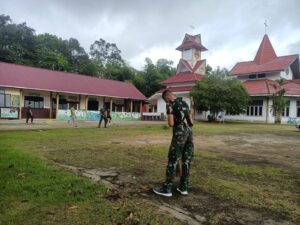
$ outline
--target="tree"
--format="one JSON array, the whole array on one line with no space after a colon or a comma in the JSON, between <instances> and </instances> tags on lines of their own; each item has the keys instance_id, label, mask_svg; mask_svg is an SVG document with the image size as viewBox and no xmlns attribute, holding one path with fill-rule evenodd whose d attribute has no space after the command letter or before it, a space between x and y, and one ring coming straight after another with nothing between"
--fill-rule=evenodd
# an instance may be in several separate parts
<instances>
[{"instance_id":1,"label":"tree","mask_svg":"<svg viewBox=\"0 0 300 225\"><path fill-rule=\"evenodd\" d=\"M94 59L98 63L100 67L118 66L122 66L124 65L124 61L121 56L121 51L120 51L115 43L110 43L100 38L100 39L94 42L90 47L90 54L93 60Z\"/></svg>"},{"instance_id":2,"label":"tree","mask_svg":"<svg viewBox=\"0 0 300 225\"><path fill-rule=\"evenodd\" d=\"M213 71L212 67L208 64L206 66L206 75L209 75L207 76L211 75L212 71Z\"/></svg>"},{"instance_id":3,"label":"tree","mask_svg":"<svg viewBox=\"0 0 300 225\"><path fill-rule=\"evenodd\" d=\"M283 113L286 106L287 101L285 97L284 96L286 92L286 89L282 87L286 84L286 83L285 79L282 78L278 80L277 79L275 83L271 85L274 89L275 91L273 95L272 96L273 104L273 108L275 116L275 123L276 123L280 124L281 122L282 113Z\"/></svg>"},{"instance_id":4,"label":"tree","mask_svg":"<svg viewBox=\"0 0 300 225\"><path fill-rule=\"evenodd\" d=\"M174 75L176 72L176 68L173 67L173 63L174 64L172 60L168 60L163 58L159 59L158 59L156 63L156 67L159 74L160 80L161 81L162 81L166 79L172 75Z\"/></svg>"},{"instance_id":5,"label":"tree","mask_svg":"<svg viewBox=\"0 0 300 225\"><path fill-rule=\"evenodd\" d=\"M195 108L202 111L209 111L216 118L217 113L224 110L228 113L244 113L248 103L249 97L245 89L241 83L236 79L230 79L222 73L215 72L213 75L208 76L197 82L192 91L191 90L191 95L194 99L195 104Z\"/></svg>"},{"instance_id":6,"label":"tree","mask_svg":"<svg viewBox=\"0 0 300 225\"><path fill-rule=\"evenodd\" d=\"M34 29L27 26L26 23L16 24L12 23L10 16L0 15L0 60L2 61L23 64L33 65L35 57L35 45L36 47L35 33Z\"/></svg>"}]
</instances>

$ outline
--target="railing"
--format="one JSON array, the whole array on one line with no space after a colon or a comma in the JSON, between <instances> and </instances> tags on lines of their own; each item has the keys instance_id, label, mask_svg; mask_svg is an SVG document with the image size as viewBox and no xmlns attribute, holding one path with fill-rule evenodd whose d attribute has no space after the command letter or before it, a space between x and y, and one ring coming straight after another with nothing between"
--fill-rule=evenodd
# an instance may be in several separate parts
<instances>
[{"instance_id":1,"label":"railing","mask_svg":"<svg viewBox=\"0 0 300 225\"><path fill-rule=\"evenodd\" d=\"M296 125L300 120L296 119L298 118L293 117L289 117L287 123L287 124L292 125Z\"/></svg>"},{"instance_id":2,"label":"railing","mask_svg":"<svg viewBox=\"0 0 300 225\"><path fill-rule=\"evenodd\" d=\"M142 120L151 121L160 121L165 120L165 118L164 113L148 113L146 112L142 114Z\"/></svg>"}]
</instances>

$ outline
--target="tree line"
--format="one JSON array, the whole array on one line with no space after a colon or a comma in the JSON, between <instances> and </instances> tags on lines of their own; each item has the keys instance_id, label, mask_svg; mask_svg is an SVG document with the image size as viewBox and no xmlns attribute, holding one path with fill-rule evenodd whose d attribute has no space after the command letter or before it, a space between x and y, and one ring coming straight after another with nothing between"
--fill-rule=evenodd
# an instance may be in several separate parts
<instances>
[{"instance_id":1,"label":"tree line","mask_svg":"<svg viewBox=\"0 0 300 225\"><path fill-rule=\"evenodd\" d=\"M36 34L34 29L28 26L25 22L18 24L14 23L10 17L6 15L0 15L0 61L25 65L59 71L63 71L109 79L131 82L145 95L149 97L161 88L160 82L172 75L176 72L172 60L160 59L155 63L149 58L145 58L145 64L142 70L137 70L130 66L121 56L121 51L115 43L108 42L101 38L92 43L88 52L81 46L78 40L74 38L70 38L66 40L48 33L40 34Z\"/></svg>"}]
</instances>

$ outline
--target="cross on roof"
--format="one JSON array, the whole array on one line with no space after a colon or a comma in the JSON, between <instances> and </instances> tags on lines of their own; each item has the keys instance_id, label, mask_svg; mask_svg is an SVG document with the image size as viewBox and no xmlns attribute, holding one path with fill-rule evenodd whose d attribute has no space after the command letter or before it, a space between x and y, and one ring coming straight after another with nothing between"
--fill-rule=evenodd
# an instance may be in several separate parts
<instances>
[{"instance_id":1,"label":"cross on roof","mask_svg":"<svg viewBox=\"0 0 300 225\"><path fill-rule=\"evenodd\" d=\"M265 34L267 34L267 28L268 26L267 21L266 19L264 23L265 29Z\"/></svg>"}]
</instances>

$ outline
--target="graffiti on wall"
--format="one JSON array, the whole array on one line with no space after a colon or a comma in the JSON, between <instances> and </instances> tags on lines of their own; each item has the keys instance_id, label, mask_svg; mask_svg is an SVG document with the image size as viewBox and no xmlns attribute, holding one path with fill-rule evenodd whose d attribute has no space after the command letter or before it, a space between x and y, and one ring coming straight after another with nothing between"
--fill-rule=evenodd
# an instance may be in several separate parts
<instances>
[{"instance_id":1,"label":"graffiti on wall","mask_svg":"<svg viewBox=\"0 0 300 225\"><path fill-rule=\"evenodd\" d=\"M127 121L138 120L141 118L140 113L119 112L111 112L112 120L122 121L121 120ZM77 121L78 120L82 120L97 121L100 119L100 115L99 111L92 111L80 110L76 110ZM66 120L66 121L71 119L71 111L69 110L59 110L58 113L58 119L61 120Z\"/></svg>"},{"instance_id":2,"label":"graffiti on wall","mask_svg":"<svg viewBox=\"0 0 300 225\"><path fill-rule=\"evenodd\" d=\"M120 120L118 121L122 120L126 121L139 120L141 119L141 117L140 113L136 113L124 112L112 112L111 115L113 120Z\"/></svg>"},{"instance_id":3,"label":"graffiti on wall","mask_svg":"<svg viewBox=\"0 0 300 225\"><path fill-rule=\"evenodd\" d=\"M0 114L1 112L1 118L9 118L14 119L18 118L18 109L16 108L1 108Z\"/></svg>"}]
</instances>

